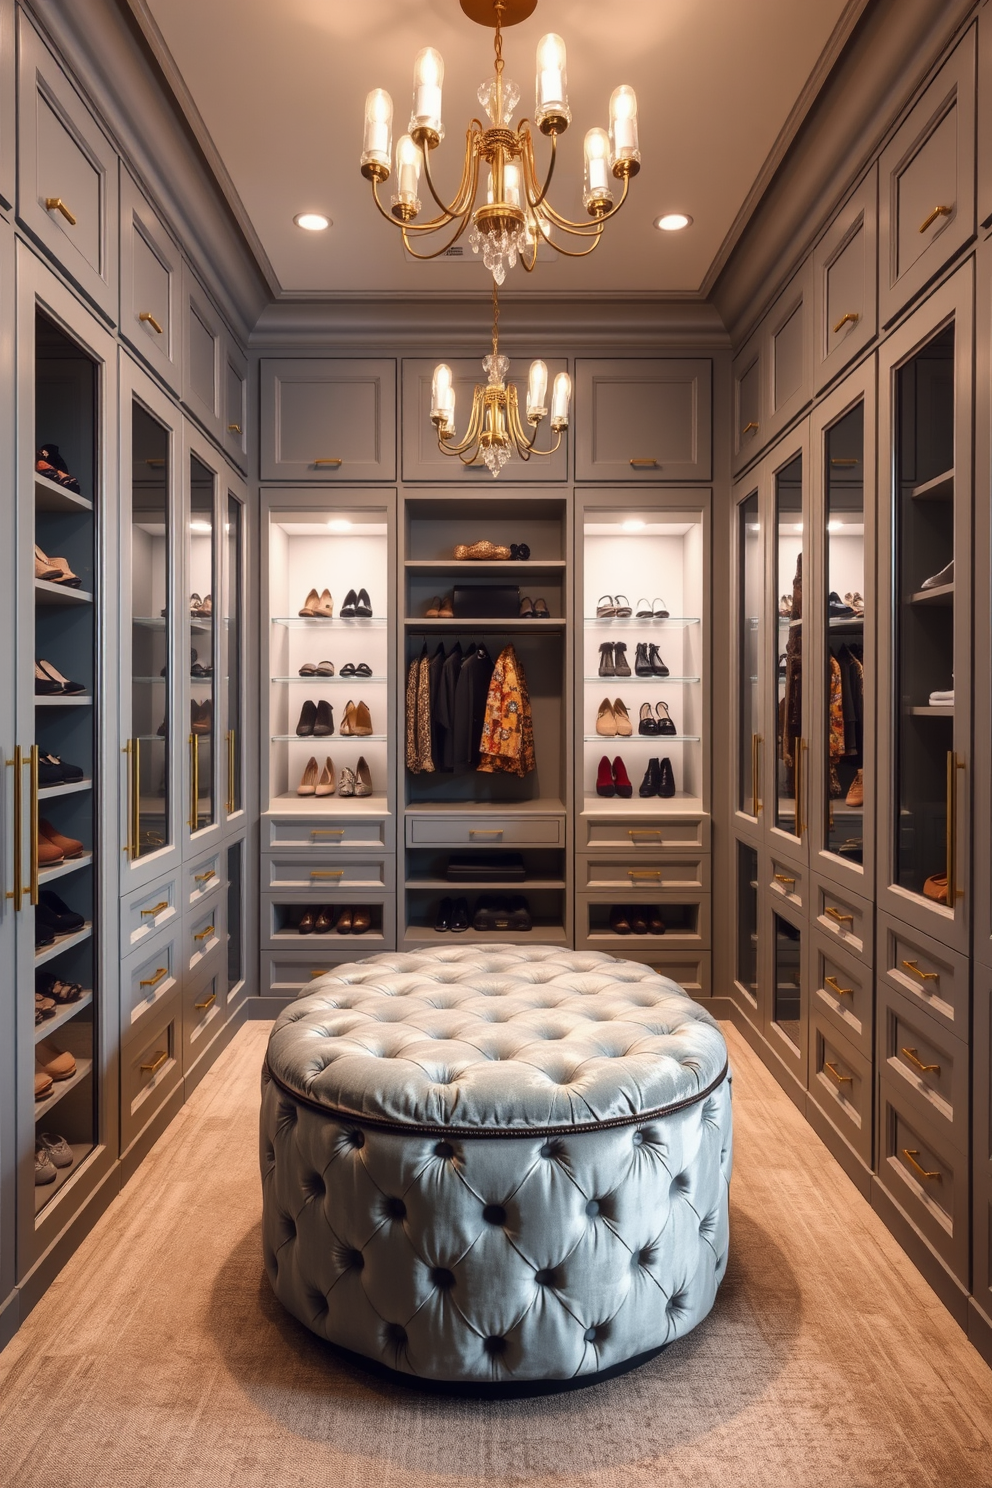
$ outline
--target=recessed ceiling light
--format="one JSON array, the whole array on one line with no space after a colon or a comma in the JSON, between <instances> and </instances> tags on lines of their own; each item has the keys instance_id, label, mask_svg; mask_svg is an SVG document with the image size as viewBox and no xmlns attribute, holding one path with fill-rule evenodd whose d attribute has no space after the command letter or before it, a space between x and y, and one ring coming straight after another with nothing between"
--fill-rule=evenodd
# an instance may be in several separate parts
<instances>
[{"instance_id":1,"label":"recessed ceiling light","mask_svg":"<svg viewBox=\"0 0 992 1488\"><path fill-rule=\"evenodd\" d=\"M303 212L294 217L294 223L303 230L314 232L323 231L331 225L331 220L323 214L312 212Z\"/></svg>"},{"instance_id":2,"label":"recessed ceiling light","mask_svg":"<svg viewBox=\"0 0 992 1488\"><path fill-rule=\"evenodd\" d=\"M327 524L330 531L337 532L346 532L351 530L352 523L347 519L339 518L329 520Z\"/></svg>"},{"instance_id":3,"label":"recessed ceiling light","mask_svg":"<svg viewBox=\"0 0 992 1488\"><path fill-rule=\"evenodd\" d=\"M627 519L622 522L621 527L624 532L635 532L643 530L646 525L645 521L640 519Z\"/></svg>"},{"instance_id":4,"label":"recessed ceiling light","mask_svg":"<svg viewBox=\"0 0 992 1488\"><path fill-rule=\"evenodd\" d=\"M668 232L681 230L692 224L693 218L685 213L677 212L664 214L655 220L654 226L660 230Z\"/></svg>"},{"instance_id":5,"label":"recessed ceiling light","mask_svg":"<svg viewBox=\"0 0 992 1488\"><path fill-rule=\"evenodd\" d=\"M211 523L203 520L191 520L190 525L191 532L205 534L211 533L213 529Z\"/></svg>"}]
</instances>

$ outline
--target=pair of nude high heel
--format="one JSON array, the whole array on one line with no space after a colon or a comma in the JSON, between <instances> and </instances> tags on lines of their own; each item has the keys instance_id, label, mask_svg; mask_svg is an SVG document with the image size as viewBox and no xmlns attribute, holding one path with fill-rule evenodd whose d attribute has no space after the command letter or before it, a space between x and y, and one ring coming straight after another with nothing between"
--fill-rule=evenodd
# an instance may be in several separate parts
<instances>
[{"instance_id":1,"label":"pair of nude high heel","mask_svg":"<svg viewBox=\"0 0 992 1488\"><path fill-rule=\"evenodd\" d=\"M368 797L373 793L370 770L364 756L360 756L355 771L347 767L342 769L336 783L333 763L330 757L326 758L323 769L319 768L316 757L309 758L296 793L301 796L327 797L334 794L336 789L340 797Z\"/></svg>"},{"instance_id":2,"label":"pair of nude high heel","mask_svg":"<svg viewBox=\"0 0 992 1488\"><path fill-rule=\"evenodd\" d=\"M63 585L67 587L81 587L81 577L74 574L65 557L48 557L39 546L35 544L35 578Z\"/></svg>"}]
</instances>

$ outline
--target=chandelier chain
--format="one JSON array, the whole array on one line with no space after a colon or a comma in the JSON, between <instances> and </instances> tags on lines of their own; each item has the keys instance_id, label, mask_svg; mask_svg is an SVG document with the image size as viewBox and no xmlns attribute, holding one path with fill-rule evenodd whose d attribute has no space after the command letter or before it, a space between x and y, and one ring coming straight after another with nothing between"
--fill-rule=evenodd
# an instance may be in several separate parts
<instances>
[{"instance_id":1,"label":"chandelier chain","mask_svg":"<svg viewBox=\"0 0 992 1488\"><path fill-rule=\"evenodd\" d=\"M492 344L493 356L495 359L498 355L498 339L499 309L498 286L497 282L494 277L493 284L493 325Z\"/></svg>"}]
</instances>

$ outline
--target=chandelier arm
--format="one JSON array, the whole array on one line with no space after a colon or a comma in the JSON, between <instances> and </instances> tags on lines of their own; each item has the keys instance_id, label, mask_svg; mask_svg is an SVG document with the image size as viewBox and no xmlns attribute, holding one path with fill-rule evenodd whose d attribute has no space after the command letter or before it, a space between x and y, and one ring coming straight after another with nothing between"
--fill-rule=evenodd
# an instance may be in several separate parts
<instances>
[{"instance_id":1,"label":"chandelier arm","mask_svg":"<svg viewBox=\"0 0 992 1488\"><path fill-rule=\"evenodd\" d=\"M474 190L469 190L470 183L477 174L477 152L474 147L474 131L482 131L478 120L472 120L466 132L466 149L462 175L453 203L449 206L442 201L436 190L431 173L429 161L430 153L428 149L423 149L424 176L433 199L449 219L465 215L475 195Z\"/></svg>"},{"instance_id":2,"label":"chandelier arm","mask_svg":"<svg viewBox=\"0 0 992 1488\"><path fill-rule=\"evenodd\" d=\"M469 220L467 215L459 219L459 225L457 230L450 240L437 250L431 253L418 253L412 248L407 237L407 230L410 224L401 224L404 244L411 256L421 261L427 261L443 255L447 250L455 244L467 228Z\"/></svg>"},{"instance_id":3,"label":"chandelier arm","mask_svg":"<svg viewBox=\"0 0 992 1488\"><path fill-rule=\"evenodd\" d=\"M557 226L575 236L598 236L602 226L616 215L626 202L629 186L629 176L624 176L621 199L608 210L589 222L579 223L563 217L555 211L547 201L543 203L541 209Z\"/></svg>"},{"instance_id":4,"label":"chandelier arm","mask_svg":"<svg viewBox=\"0 0 992 1488\"><path fill-rule=\"evenodd\" d=\"M377 188L378 184L374 178L371 183L373 198L380 213L392 226L403 231L422 232L436 231L445 226L454 218L450 216L434 219L426 223L402 222L386 210L379 198Z\"/></svg>"},{"instance_id":5,"label":"chandelier arm","mask_svg":"<svg viewBox=\"0 0 992 1488\"><path fill-rule=\"evenodd\" d=\"M580 250L572 250L566 249L549 237L547 239L549 246L563 256L574 258L589 256L597 248L600 241L601 233L598 233L588 248Z\"/></svg>"},{"instance_id":6,"label":"chandelier arm","mask_svg":"<svg viewBox=\"0 0 992 1488\"><path fill-rule=\"evenodd\" d=\"M536 210L542 206L549 190L554 173L557 156L557 134L551 135L551 156L548 171L543 188L536 197L531 194L531 186L537 187L537 176L536 161L533 148L533 139L529 127L529 121L522 121L518 133L524 143L525 149L525 167L524 174L526 195L530 206ZM525 131L524 124L528 125Z\"/></svg>"},{"instance_id":7,"label":"chandelier arm","mask_svg":"<svg viewBox=\"0 0 992 1488\"><path fill-rule=\"evenodd\" d=\"M441 446L441 437L439 433L439 445L443 448L445 453L461 456L463 452L471 447L478 447L482 419L481 418L482 400L477 396L478 390L473 394L473 407L466 435L461 441L455 444L446 443Z\"/></svg>"}]
</instances>

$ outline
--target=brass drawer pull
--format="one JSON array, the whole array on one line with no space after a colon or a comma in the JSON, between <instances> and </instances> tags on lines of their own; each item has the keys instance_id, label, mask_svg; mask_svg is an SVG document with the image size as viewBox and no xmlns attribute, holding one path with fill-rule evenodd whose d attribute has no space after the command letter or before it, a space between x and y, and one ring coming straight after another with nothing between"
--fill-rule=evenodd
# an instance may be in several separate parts
<instances>
[{"instance_id":1,"label":"brass drawer pull","mask_svg":"<svg viewBox=\"0 0 992 1488\"><path fill-rule=\"evenodd\" d=\"M912 1065L922 1073L940 1073L941 1067L939 1064L928 1064L924 1063L919 1059L917 1048L902 1047L901 1052Z\"/></svg>"},{"instance_id":2,"label":"brass drawer pull","mask_svg":"<svg viewBox=\"0 0 992 1488\"><path fill-rule=\"evenodd\" d=\"M212 869L200 874L194 875L194 881L200 883L208 881L216 876L216 871Z\"/></svg>"},{"instance_id":3,"label":"brass drawer pull","mask_svg":"<svg viewBox=\"0 0 992 1488\"><path fill-rule=\"evenodd\" d=\"M311 879L339 879L344 877L344 869L339 870L311 870L310 875Z\"/></svg>"},{"instance_id":4,"label":"brass drawer pull","mask_svg":"<svg viewBox=\"0 0 992 1488\"><path fill-rule=\"evenodd\" d=\"M162 901L151 908L142 909L139 914L143 917L154 917L171 906L168 901Z\"/></svg>"},{"instance_id":5,"label":"brass drawer pull","mask_svg":"<svg viewBox=\"0 0 992 1488\"><path fill-rule=\"evenodd\" d=\"M825 906L824 913L826 916L841 924L851 924L853 927L854 917L852 914L847 914L832 906Z\"/></svg>"},{"instance_id":6,"label":"brass drawer pull","mask_svg":"<svg viewBox=\"0 0 992 1488\"><path fill-rule=\"evenodd\" d=\"M46 211L59 211L71 227L77 225L77 220L73 213L69 210L61 197L45 197L45 203Z\"/></svg>"},{"instance_id":7,"label":"brass drawer pull","mask_svg":"<svg viewBox=\"0 0 992 1488\"><path fill-rule=\"evenodd\" d=\"M159 1051L151 1063L144 1063L140 1065L140 1071L152 1074L156 1073L167 1061L169 1057L168 1051Z\"/></svg>"},{"instance_id":8,"label":"brass drawer pull","mask_svg":"<svg viewBox=\"0 0 992 1488\"><path fill-rule=\"evenodd\" d=\"M928 1171L916 1160L919 1155L919 1149L902 1149L902 1155L921 1177L928 1180L933 1180L940 1181L943 1175L938 1171Z\"/></svg>"},{"instance_id":9,"label":"brass drawer pull","mask_svg":"<svg viewBox=\"0 0 992 1488\"><path fill-rule=\"evenodd\" d=\"M344 836L345 832L345 828L323 829L316 829L311 829L311 837L315 837L326 836L339 838Z\"/></svg>"},{"instance_id":10,"label":"brass drawer pull","mask_svg":"<svg viewBox=\"0 0 992 1488\"><path fill-rule=\"evenodd\" d=\"M205 1001L194 1003L194 1010L207 1010L216 1002L217 998L216 992L212 992Z\"/></svg>"},{"instance_id":11,"label":"brass drawer pull","mask_svg":"<svg viewBox=\"0 0 992 1488\"><path fill-rule=\"evenodd\" d=\"M826 976L823 983L839 997L854 995L854 989L842 988L834 976Z\"/></svg>"},{"instance_id":12,"label":"brass drawer pull","mask_svg":"<svg viewBox=\"0 0 992 1488\"><path fill-rule=\"evenodd\" d=\"M796 883L796 878L779 873L775 873L774 878L776 882L789 885L794 887Z\"/></svg>"},{"instance_id":13,"label":"brass drawer pull","mask_svg":"<svg viewBox=\"0 0 992 1488\"><path fill-rule=\"evenodd\" d=\"M201 941L207 939L215 933L215 926L212 923L201 932L195 933L193 937L195 941Z\"/></svg>"},{"instance_id":14,"label":"brass drawer pull","mask_svg":"<svg viewBox=\"0 0 992 1488\"><path fill-rule=\"evenodd\" d=\"M147 311L139 313L139 322L148 324L156 333L160 335L164 334L163 328L154 315Z\"/></svg>"},{"instance_id":15,"label":"brass drawer pull","mask_svg":"<svg viewBox=\"0 0 992 1488\"><path fill-rule=\"evenodd\" d=\"M834 467L856 467L862 462L856 457L831 457L830 464Z\"/></svg>"},{"instance_id":16,"label":"brass drawer pull","mask_svg":"<svg viewBox=\"0 0 992 1488\"><path fill-rule=\"evenodd\" d=\"M321 458L314 461L315 467L325 466L338 467L343 463L341 457L332 457L328 458Z\"/></svg>"},{"instance_id":17,"label":"brass drawer pull","mask_svg":"<svg viewBox=\"0 0 992 1488\"><path fill-rule=\"evenodd\" d=\"M169 974L169 969L167 967L158 969L152 978L139 981L139 987L151 987L155 986Z\"/></svg>"},{"instance_id":18,"label":"brass drawer pull","mask_svg":"<svg viewBox=\"0 0 992 1488\"><path fill-rule=\"evenodd\" d=\"M631 458L629 461L630 466L634 468L657 468L658 462L656 458L650 457L644 458Z\"/></svg>"},{"instance_id":19,"label":"brass drawer pull","mask_svg":"<svg viewBox=\"0 0 992 1488\"><path fill-rule=\"evenodd\" d=\"M838 334L845 324L851 323L853 325L857 323L860 319L860 314L853 312L847 312L833 328L833 334Z\"/></svg>"},{"instance_id":20,"label":"brass drawer pull","mask_svg":"<svg viewBox=\"0 0 992 1488\"><path fill-rule=\"evenodd\" d=\"M631 839L636 839L640 837L649 837L661 842L661 828L652 828L628 829L628 834Z\"/></svg>"},{"instance_id":21,"label":"brass drawer pull","mask_svg":"<svg viewBox=\"0 0 992 1488\"><path fill-rule=\"evenodd\" d=\"M839 1084L848 1083L853 1083L853 1077L849 1075L845 1075L841 1074L835 1064L829 1061L824 1061L824 1067L834 1078Z\"/></svg>"},{"instance_id":22,"label":"brass drawer pull","mask_svg":"<svg viewBox=\"0 0 992 1488\"><path fill-rule=\"evenodd\" d=\"M504 833L504 829L469 829L469 837L480 836L485 836L502 837Z\"/></svg>"},{"instance_id":23,"label":"brass drawer pull","mask_svg":"<svg viewBox=\"0 0 992 1488\"><path fill-rule=\"evenodd\" d=\"M759 427L758 422L751 420L742 428L741 433L742 438L751 431L757 431Z\"/></svg>"},{"instance_id":24,"label":"brass drawer pull","mask_svg":"<svg viewBox=\"0 0 992 1488\"><path fill-rule=\"evenodd\" d=\"M238 434L242 433L242 427L240 423L229 423L227 427L228 432Z\"/></svg>"},{"instance_id":25,"label":"brass drawer pull","mask_svg":"<svg viewBox=\"0 0 992 1488\"><path fill-rule=\"evenodd\" d=\"M629 868L627 871L628 875L632 880L641 879L651 879L660 883L662 876L662 871L660 868L650 869L637 869Z\"/></svg>"},{"instance_id":26,"label":"brass drawer pull","mask_svg":"<svg viewBox=\"0 0 992 1488\"><path fill-rule=\"evenodd\" d=\"M919 231L922 235L940 216L950 216L953 208L945 205L938 205L931 211L920 226Z\"/></svg>"},{"instance_id":27,"label":"brass drawer pull","mask_svg":"<svg viewBox=\"0 0 992 1488\"><path fill-rule=\"evenodd\" d=\"M901 964L907 970L911 972L920 980L924 982L932 980L939 981L939 974L937 973L922 971L915 960L906 960L904 959Z\"/></svg>"},{"instance_id":28,"label":"brass drawer pull","mask_svg":"<svg viewBox=\"0 0 992 1488\"><path fill-rule=\"evenodd\" d=\"M328 968L312 968L310 974L312 979L327 974L329 970Z\"/></svg>"}]
</instances>

